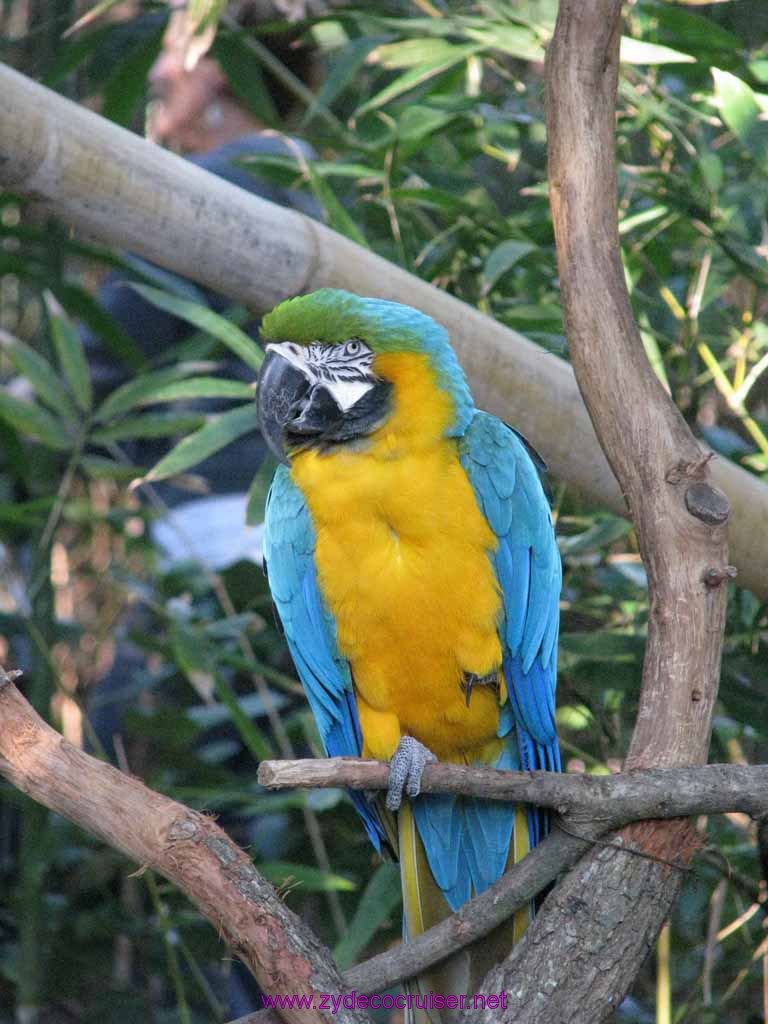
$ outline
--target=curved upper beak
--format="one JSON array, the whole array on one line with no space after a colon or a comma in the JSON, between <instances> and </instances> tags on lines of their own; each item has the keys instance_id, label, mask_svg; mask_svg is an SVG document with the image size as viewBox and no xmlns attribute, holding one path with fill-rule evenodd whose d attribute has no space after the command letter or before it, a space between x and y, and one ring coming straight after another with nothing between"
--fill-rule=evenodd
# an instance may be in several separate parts
<instances>
[{"instance_id":1,"label":"curved upper beak","mask_svg":"<svg viewBox=\"0 0 768 1024\"><path fill-rule=\"evenodd\" d=\"M300 418L313 382L311 372L304 362L298 345L285 344L271 344L267 346L267 354L259 374L256 393L257 415L261 433L268 446L280 461L287 462L286 433L289 425L295 425Z\"/></svg>"}]
</instances>

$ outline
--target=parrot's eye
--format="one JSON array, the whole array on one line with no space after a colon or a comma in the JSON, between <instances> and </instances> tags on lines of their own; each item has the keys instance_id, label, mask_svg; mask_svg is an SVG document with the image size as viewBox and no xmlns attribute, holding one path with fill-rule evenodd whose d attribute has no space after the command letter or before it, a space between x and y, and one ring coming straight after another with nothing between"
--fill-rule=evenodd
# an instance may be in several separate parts
<instances>
[{"instance_id":1,"label":"parrot's eye","mask_svg":"<svg viewBox=\"0 0 768 1024\"><path fill-rule=\"evenodd\" d=\"M362 349L361 341L353 339L345 343L344 349L345 355L354 356L358 355Z\"/></svg>"}]
</instances>

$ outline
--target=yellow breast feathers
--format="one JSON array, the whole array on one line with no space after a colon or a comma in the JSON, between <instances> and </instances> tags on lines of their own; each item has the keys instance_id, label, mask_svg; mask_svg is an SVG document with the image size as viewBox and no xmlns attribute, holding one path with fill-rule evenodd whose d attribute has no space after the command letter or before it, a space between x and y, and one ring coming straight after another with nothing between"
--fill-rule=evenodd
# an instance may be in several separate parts
<instances>
[{"instance_id":1,"label":"yellow breast feathers","mask_svg":"<svg viewBox=\"0 0 768 1024\"><path fill-rule=\"evenodd\" d=\"M320 588L337 624L339 650L351 663L364 742L363 756L389 760L403 734L413 735L443 760L467 761L496 754L499 691L490 687L475 687L468 707L463 686L466 674L481 676L498 673L501 687L501 649L497 633L501 610L501 596L489 556L497 541L479 508L472 488L460 462L455 439L442 436L451 417L450 400L437 386L426 356L409 353L379 355L374 369L394 384L394 411L364 449L322 453L309 451L293 458L292 476L307 499L317 534L316 559Z\"/></svg>"}]
</instances>

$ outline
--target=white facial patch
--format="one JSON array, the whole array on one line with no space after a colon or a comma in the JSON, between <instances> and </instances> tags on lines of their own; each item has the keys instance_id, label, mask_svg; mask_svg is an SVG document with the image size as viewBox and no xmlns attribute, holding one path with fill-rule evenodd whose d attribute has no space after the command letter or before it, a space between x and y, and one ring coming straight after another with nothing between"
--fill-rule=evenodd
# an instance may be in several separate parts
<instances>
[{"instance_id":1,"label":"white facial patch","mask_svg":"<svg viewBox=\"0 0 768 1024\"><path fill-rule=\"evenodd\" d=\"M291 342L271 343L266 346L266 352L274 351L306 376L310 383L321 385L330 393L341 411L346 412L374 387L378 379L371 369L374 354L368 345L356 338L339 345L316 342L308 346L302 346Z\"/></svg>"},{"instance_id":2,"label":"white facial patch","mask_svg":"<svg viewBox=\"0 0 768 1024\"><path fill-rule=\"evenodd\" d=\"M337 404L342 411L347 411L374 386L375 381L352 381L338 380L334 381L322 380L322 383L332 395Z\"/></svg>"}]
</instances>

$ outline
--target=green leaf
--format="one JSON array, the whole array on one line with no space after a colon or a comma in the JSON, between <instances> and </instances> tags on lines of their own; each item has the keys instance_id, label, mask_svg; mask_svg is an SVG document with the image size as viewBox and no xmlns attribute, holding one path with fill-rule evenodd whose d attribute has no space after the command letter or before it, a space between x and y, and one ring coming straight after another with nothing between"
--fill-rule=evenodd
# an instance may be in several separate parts
<instances>
[{"instance_id":1,"label":"green leaf","mask_svg":"<svg viewBox=\"0 0 768 1024\"><path fill-rule=\"evenodd\" d=\"M144 100L147 94L148 74L160 51L165 28L164 22L153 32L130 49L114 69L105 84L100 114L116 123L126 127L130 126L139 106Z\"/></svg>"},{"instance_id":2,"label":"green leaf","mask_svg":"<svg viewBox=\"0 0 768 1024\"><path fill-rule=\"evenodd\" d=\"M225 318L203 305L146 285L133 284L130 286L149 302L161 309L172 314L215 337L231 350L247 365L258 372L264 359L264 354L255 342L245 332Z\"/></svg>"},{"instance_id":3,"label":"green leaf","mask_svg":"<svg viewBox=\"0 0 768 1024\"><path fill-rule=\"evenodd\" d=\"M398 122L398 137L402 140L417 141L441 129L455 117L454 113L423 105L413 105L406 108Z\"/></svg>"},{"instance_id":4,"label":"green leaf","mask_svg":"<svg viewBox=\"0 0 768 1024\"><path fill-rule=\"evenodd\" d=\"M712 68L716 96L724 122L744 146L748 148L754 157L761 162L768 161L768 124L759 120L761 108L752 89L738 77L730 73L716 68Z\"/></svg>"},{"instance_id":5,"label":"green leaf","mask_svg":"<svg viewBox=\"0 0 768 1024\"><path fill-rule=\"evenodd\" d=\"M387 69L395 69L410 68L431 63L437 63L454 58L457 46L445 39L433 37L425 37L385 44L378 47L371 55L368 62L372 64L378 64Z\"/></svg>"},{"instance_id":6,"label":"green leaf","mask_svg":"<svg viewBox=\"0 0 768 1024\"><path fill-rule=\"evenodd\" d=\"M218 415L194 433L185 438L149 472L145 478L146 482L161 480L186 471L238 438L255 430L257 426L255 402Z\"/></svg>"},{"instance_id":7,"label":"green leaf","mask_svg":"<svg viewBox=\"0 0 768 1024\"><path fill-rule=\"evenodd\" d=\"M266 502L268 494L278 461L271 454L267 454L264 459L249 488L246 515L246 522L250 527L264 522Z\"/></svg>"},{"instance_id":8,"label":"green leaf","mask_svg":"<svg viewBox=\"0 0 768 1024\"><path fill-rule=\"evenodd\" d=\"M371 878L361 897L354 915L343 937L333 950L333 957L343 971L357 961L382 924L397 913L402 900L399 867L392 863L381 863Z\"/></svg>"},{"instance_id":9,"label":"green leaf","mask_svg":"<svg viewBox=\"0 0 768 1024\"><path fill-rule=\"evenodd\" d=\"M322 86L317 95L316 100L307 110L302 120L302 124L308 123L320 106L330 107L335 101L356 78L359 71L370 53L381 43L382 39L362 37L350 41L337 52Z\"/></svg>"},{"instance_id":10,"label":"green leaf","mask_svg":"<svg viewBox=\"0 0 768 1024\"><path fill-rule=\"evenodd\" d=\"M83 346L77 331L55 296L48 290L44 295L45 302L51 328L52 339L61 368L79 408L84 412L89 412L92 405L92 389L89 369Z\"/></svg>"},{"instance_id":11,"label":"green leaf","mask_svg":"<svg viewBox=\"0 0 768 1024\"><path fill-rule=\"evenodd\" d=\"M205 416L200 413L148 413L122 420L115 425L93 431L89 436L89 440L96 444L103 444L131 439L167 437L199 429L205 421Z\"/></svg>"},{"instance_id":12,"label":"green leaf","mask_svg":"<svg viewBox=\"0 0 768 1024\"><path fill-rule=\"evenodd\" d=\"M220 699L226 706L233 722L245 746L257 761L268 759L274 756L274 751L268 739L252 721L239 703L239 699L228 683L219 673L214 673L216 691Z\"/></svg>"},{"instance_id":13,"label":"green leaf","mask_svg":"<svg viewBox=\"0 0 768 1024\"><path fill-rule=\"evenodd\" d=\"M606 516L599 519L587 530L579 534L560 538L559 543L560 549L563 555L574 555L596 550L617 540L629 533L632 528L631 522L620 517Z\"/></svg>"},{"instance_id":14,"label":"green leaf","mask_svg":"<svg viewBox=\"0 0 768 1024\"><path fill-rule=\"evenodd\" d=\"M218 60L232 89L239 97L247 108L261 121L269 125L278 123L279 118L256 56L239 35L227 31L218 34L211 50L211 56Z\"/></svg>"},{"instance_id":15,"label":"green leaf","mask_svg":"<svg viewBox=\"0 0 768 1024\"><path fill-rule=\"evenodd\" d=\"M517 59L529 61L543 61L545 54L544 49L537 37L530 29L495 22L490 26L466 30L466 37L481 41L489 50L498 50Z\"/></svg>"},{"instance_id":16,"label":"green leaf","mask_svg":"<svg viewBox=\"0 0 768 1024\"><path fill-rule=\"evenodd\" d=\"M492 289L500 277L508 271L518 262L537 248L534 244L516 240L508 240L499 244L491 251L486 259L482 277L483 277L482 294L487 295Z\"/></svg>"},{"instance_id":17,"label":"green leaf","mask_svg":"<svg viewBox=\"0 0 768 1024\"><path fill-rule=\"evenodd\" d=\"M93 479L109 479L119 481L131 481L143 475L147 470L143 467L115 461L106 457L88 454L82 457L80 463L81 468Z\"/></svg>"},{"instance_id":18,"label":"green leaf","mask_svg":"<svg viewBox=\"0 0 768 1024\"><path fill-rule=\"evenodd\" d=\"M621 41L620 60L625 63L644 65L657 65L675 63L696 63L696 58L689 54L678 51L668 47L639 40L628 37L622 37Z\"/></svg>"},{"instance_id":19,"label":"green leaf","mask_svg":"<svg viewBox=\"0 0 768 1024\"><path fill-rule=\"evenodd\" d=\"M144 374L122 385L106 398L94 415L95 422L105 422L137 406L152 403L157 392L180 380L193 374L199 368L199 364L181 364Z\"/></svg>"},{"instance_id":20,"label":"green leaf","mask_svg":"<svg viewBox=\"0 0 768 1024\"><path fill-rule=\"evenodd\" d=\"M302 864L283 862L268 862L257 865L260 872L270 883L279 888L293 888L297 883L304 892L354 891L357 887L355 883L348 879L341 876Z\"/></svg>"},{"instance_id":21,"label":"green leaf","mask_svg":"<svg viewBox=\"0 0 768 1024\"><path fill-rule=\"evenodd\" d=\"M360 229L338 200L329 183L316 172L310 163L309 166L310 180L313 192L326 211L329 224L332 228L365 248L369 248L367 241Z\"/></svg>"},{"instance_id":22,"label":"green leaf","mask_svg":"<svg viewBox=\"0 0 768 1024\"><path fill-rule=\"evenodd\" d=\"M360 118L364 113L377 109L421 84L455 66L481 50L482 46L478 44L456 45L451 44L442 57L424 63L405 72L355 111L355 118Z\"/></svg>"},{"instance_id":23,"label":"green leaf","mask_svg":"<svg viewBox=\"0 0 768 1024\"><path fill-rule=\"evenodd\" d=\"M41 406L22 400L4 391L0 391L0 417L17 431L30 436L47 447L55 450L64 451L72 448L72 440L68 437L64 426Z\"/></svg>"},{"instance_id":24,"label":"green leaf","mask_svg":"<svg viewBox=\"0 0 768 1024\"><path fill-rule=\"evenodd\" d=\"M67 419L75 422L79 421L79 415L69 394L49 362L30 346L12 335L2 332L0 338L4 350L17 372L28 380L40 400Z\"/></svg>"},{"instance_id":25,"label":"green leaf","mask_svg":"<svg viewBox=\"0 0 768 1024\"><path fill-rule=\"evenodd\" d=\"M248 400L254 398L254 390L252 386L242 382L220 378L202 376L184 380L176 381L160 387L140 404L149 404L182 400L201 399L243 399Z\"/></svg>"}]
</instances>

